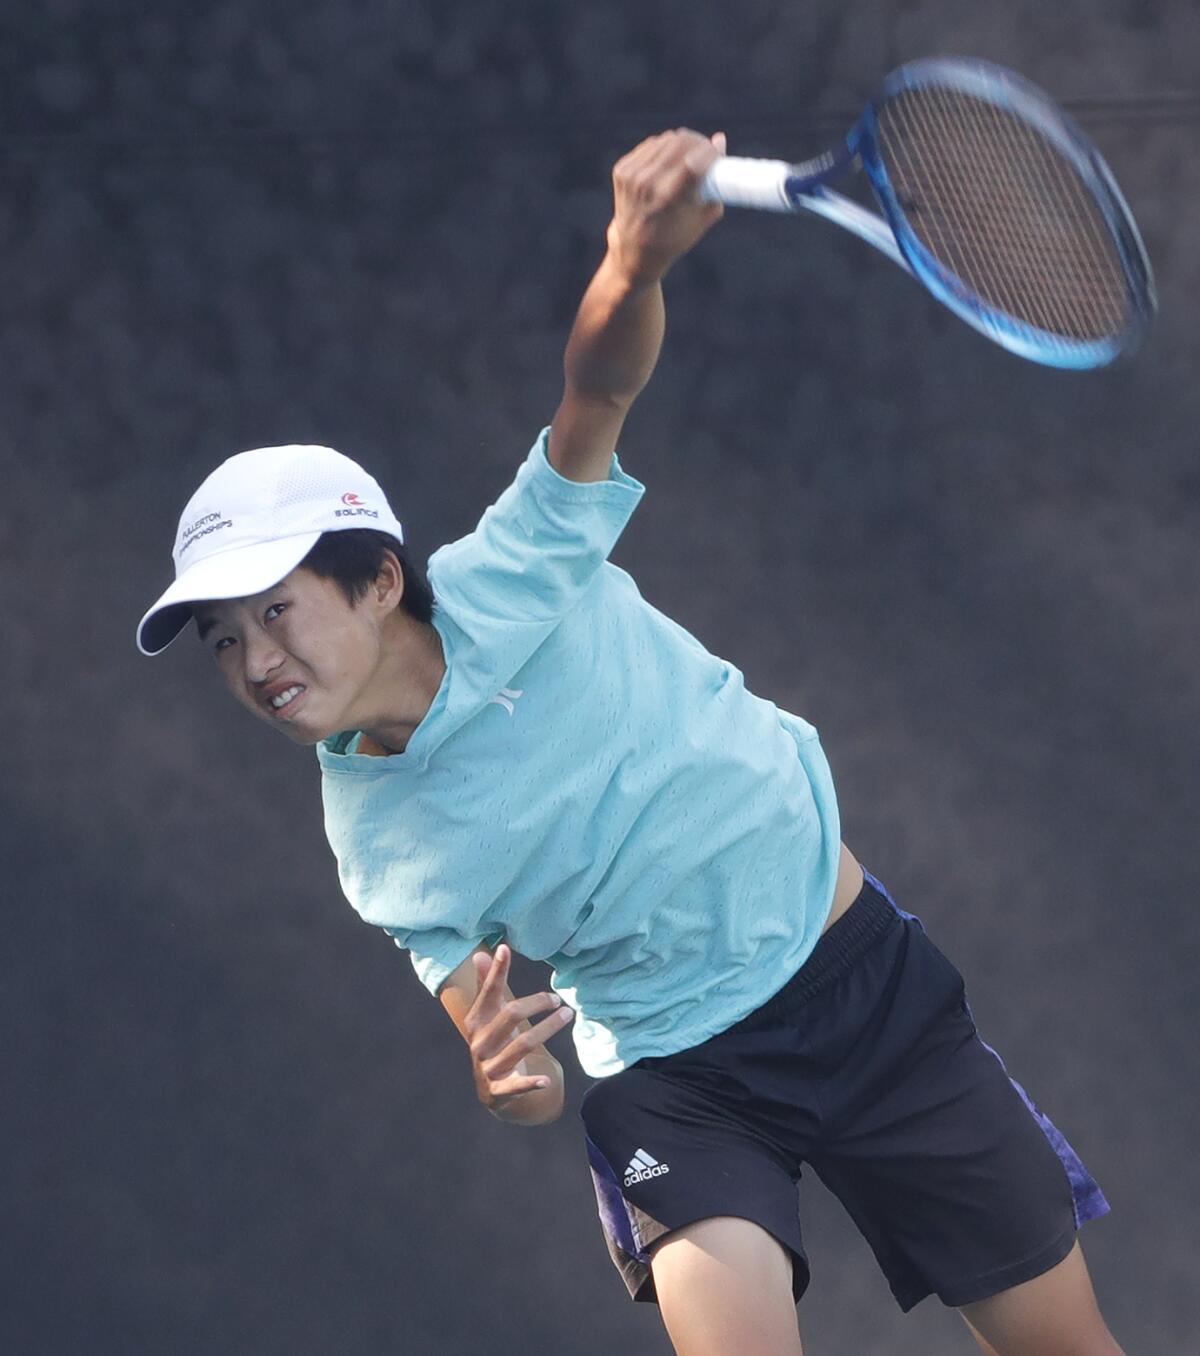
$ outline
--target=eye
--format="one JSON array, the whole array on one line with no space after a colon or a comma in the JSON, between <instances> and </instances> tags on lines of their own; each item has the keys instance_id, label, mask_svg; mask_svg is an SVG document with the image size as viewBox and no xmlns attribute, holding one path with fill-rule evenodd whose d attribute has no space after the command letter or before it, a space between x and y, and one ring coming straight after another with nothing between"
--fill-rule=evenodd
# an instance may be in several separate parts
<instances>
[{"instance_id":1,"label":"eye","mask_svg":"<svg viewBox=\"0 0 1200 1356\"><path fill-rule=\"evenodd\" d=\"M218 639L212 647L215 654L234 644L233 638L226 636Z\"/></svg>"},{"instance_id":2,"label":"eye","mask_svg":"<svg viewBox=\"0 0 1200 1356\"><path fill-rule=\"evenodd\" d=\"M273 620L284 610L285 610L289 604L278 602L269 606L264 613L264 619L268 621Z\"/></svg>"}]
</instances>

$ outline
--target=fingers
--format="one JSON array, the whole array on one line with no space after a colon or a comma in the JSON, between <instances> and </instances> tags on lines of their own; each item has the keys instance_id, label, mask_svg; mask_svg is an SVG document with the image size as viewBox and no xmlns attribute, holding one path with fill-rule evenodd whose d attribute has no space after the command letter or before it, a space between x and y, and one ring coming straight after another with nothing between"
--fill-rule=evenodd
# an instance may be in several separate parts
<instances>
[{"instance_id":1,"label":"fingers","mask_svg":"<svg viewBox=\"0 0 1200 1356\"><path fill-rule=\"evenodd\" d=\"M477 1042L492 1042L492 1032L503 1032L520 1021L546 1009L558 1007L562 1001L556 993L544 992L517 999L508 994L506 989L512 958L511 948L502 942L491 957L483 952L474 953L473 960L479 981L476 997L467 1015L466 1024L473 1031Z\"/></svg>"},{"instance_id":2,"label":"fingers","mask_svg":"<svg viewBox=\"0 0 1200 1356\"><path fill-rule=\"evenodd\" d=\"M614 178L619 185L643 197L660 181L670 177L669 188L676 188L679 183L690 179L698 182L713 161L725 153L726 137L722 131L709 138L688 128L678 128L646 139L620 160L614 168Z\"/></svg>"},{"instance_id":3,"label":"fingers","mask_svg":"<svg viewBox=\"0 0 1200 1356\"><path fill-rule=\"evenodd\" d=\"M500 944L492 956L480 951L472 957L480 983L476 998L465 1020L472 1060L487 1081L491 1097L507 1097L545 1085L535 1076L526 1076L523 1070L514 1073L521 1061L568 1025L574 1014L555 993L542 992L515 999L506 989L512 954L508 945ZM519 1031L520 1024L549 1011L550 1015L526 1031Z\"/></svg>"},{"instance_id":4,"label":"fingers","mask_svg":"<svg viewBox=\"0 0 1200 1356\"><path fill-rule=\"evenodd\" d=\"M573 1009L563 1006L555 994L538 994L509 1003L497 1019L471 1042L472 1055L489 1080L506 1075L523 1059L568 1025L574 1014ZM547 1007L555 1007L554 1011L527 1031L517 1034L514 1029L519 1021L545 1011Z\"/></svg>"},{"instance_id":5,"label":"fingers","mask_svg":"<svg viewBox=\"0 0 1200 1356\"><path fill-rule=\"evenodd\" d=\"M500 1105L522 1094L538 1090L549 1086L550 1080L544 1076L535 1077L523 1075L517 1075L494 1084L490 1088L493 1105Z\"/></svg>"},{"instance_id":6,"label":"fingers","mask_svg":"<svg viewBox=\"0 0 1200 1356\"><path fill-rule=\"evenodd\" d=\"M561 1008L561 1000L556 994L543 992L506 1002L495 1017L477 1032L473 1047L479 1056L485 1058L495 1053L508 1041L519 1022Z\"/></svg>"},{"instance_id":7,"label":"fingers","mask_svg":"<svg viewBox=\"0 0 1200 1356\"><path fill-rule=\"evenodd\" d=\"M648 162L661 152L672 134L665 132L647 137L618 161L614 168L614 174L623 173L631 175L642 170Z\"/></svg>"},{"instance_id":8,"label":"fingers","mask_svg":"<svg viewBox=\"0 0 1200 1356\"><path fill-rule=\"evenodd\" d=\"M511 964L511 949L502 942L491 956L479 951L472 957L479 980L479 988L469 1016L477 1019L490 1017L501 1006Z\"/></svg>"},{"instance_id":9,"label":"fingers","mask_svg":"<svg viewBox=\"0 0 1200 1356\"><path fill-rule=\"evenodd\" d=\"M711 139L697 136L697 140L689 146L684 155L684 163L697 180L703 176L714 161L724 154L725 140L725 133L717 133Z\"/></svg>"},{"instance_id":10,"label":"fingers","mask_svg":"<svg viewBox=\"0 0 1200 1356\"><path fill-rule=\"evenodd\" d=\"M614 170L614 218L608 242L628 275L642 280L659 278L681 254L685 253L724 213L721 203L700 201L699 186L710 165L722 155L726 137L721 132L710 138L683 127L647 139L620 161Z\"/></svg>"},{"instance_id":11,"label":"fingers","mask_svg":"<svg viewBox=\"0 0 1200 1356\"><path fill-rule=\"evenodd\" d=\"M614 186L619 194L624 194L638 203L649 206L659 191L664 173L679 156L678 143L672 139L673 134L663 133L642 143L618 163L614 170Z\"/></svg>"}]
</instances>

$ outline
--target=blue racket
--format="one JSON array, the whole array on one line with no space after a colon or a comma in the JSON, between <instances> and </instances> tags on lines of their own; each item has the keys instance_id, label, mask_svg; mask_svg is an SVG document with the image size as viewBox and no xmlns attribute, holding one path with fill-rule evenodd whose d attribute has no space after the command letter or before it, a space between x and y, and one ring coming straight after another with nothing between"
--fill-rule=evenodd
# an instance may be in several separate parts
<instances>
[{"instance_id":1,"label":"blue racket","mask_svg":"<svg viewBox=\"0 0 1200 1356\"><path fill-rule=\"evenodd\" d=\"M1046 95L1014 72L983 60L926 58L894 70L838 149L803 163L726 156L713 163L700 187L703 198L738 206L822 215L858 235L903 267L963 320L1011 352L1044 365L1080 369L1101 366L1136 346L1156 308L1152 271L1137 227L1108 167L1090 141ZM881 218L826 186L861 163L883 212Z\"/></svg>"}]
</instances>

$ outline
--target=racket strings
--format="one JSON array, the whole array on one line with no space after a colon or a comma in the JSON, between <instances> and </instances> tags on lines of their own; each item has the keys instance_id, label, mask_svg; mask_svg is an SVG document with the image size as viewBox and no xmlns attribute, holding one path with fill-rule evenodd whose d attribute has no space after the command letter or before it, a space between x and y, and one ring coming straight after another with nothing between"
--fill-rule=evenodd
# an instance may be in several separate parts
<instances>
[{"instance_id":1,"label":"racket strings","mask_svg":"<svg viewBox=\"0 0 1200 1356\"><path fill-rule=\"evenodd\" d=\"M1122 331L1130 321L1131 300L1117 248L1090 188L1066 158L1024 119L993 103L951 88L928 86L902 91L880 109L879 142L896 195L911 229L939 263L989 306L1040 330L1071 340L1099 339Z\"/></svg>"},{"instance_id":2,"label":"racket strings","mask_svg":"<svg viewBox=\"0 0 1200 1356\"><path fill-rule=\"evenodd\" d=\"M1104 268L1103 249L1086 211L1081 215L1057 155L1048 155L1025 123L982 101L934 87L906 100L903 139L890 138L891 147L906 161L900 191L918 217L910 222L928 248L986 302L1042 329L1075 338L1112 332L1103 316L1098 326L1091 279ZM911 197L913 187L924 184L925 199Z\"/></svg>"},{"instance_id":3,"label":"racket strings","mask_svg":"<svg viewBox=\"0 0 1200 1356\"><path fill-rule=\"evenodd\" d=\"M959 213L942 222L932 213L930 237L937 240L960 274L987 301L1041 328L1071 337L1089 337L1110 332L1111 310L1102 291L1098 308L1092 282L1105 265L1085 196L1083 213L1056 155L1050 155L1023 121L1009 117L1000 124L1002 137L995 137L995 118L984 122L980 110L995 114L994 106L935 90L926 109L914 103L915 123L927 139L957 121L957 144L966 156L943 159L941 187L952 189L946 202ZM964 173L972 166L989 177L981 184ZM948 184L944 172L948 167L955 178ZM1039 234L1030 238L1031 221ZM972 238L963 226L980 233Z\"/></svg>"}]
</instances>

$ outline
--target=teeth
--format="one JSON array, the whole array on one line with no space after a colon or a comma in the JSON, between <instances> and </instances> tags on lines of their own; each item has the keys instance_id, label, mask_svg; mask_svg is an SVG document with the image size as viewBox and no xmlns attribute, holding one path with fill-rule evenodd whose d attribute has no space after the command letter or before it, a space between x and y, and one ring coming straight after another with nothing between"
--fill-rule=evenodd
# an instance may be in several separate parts
<instances>
[{"instance_id":1,"label":"teeth","mask_svg":"<svg viewBox=\"0 0 1200 1356\"><path fill-rule=\"evenodd\" d=\"M303 690L300 686L294 686L287 689L271 699L271 704L275 709L279 709L289 702Z\"/></svg>"}]
</instances>

